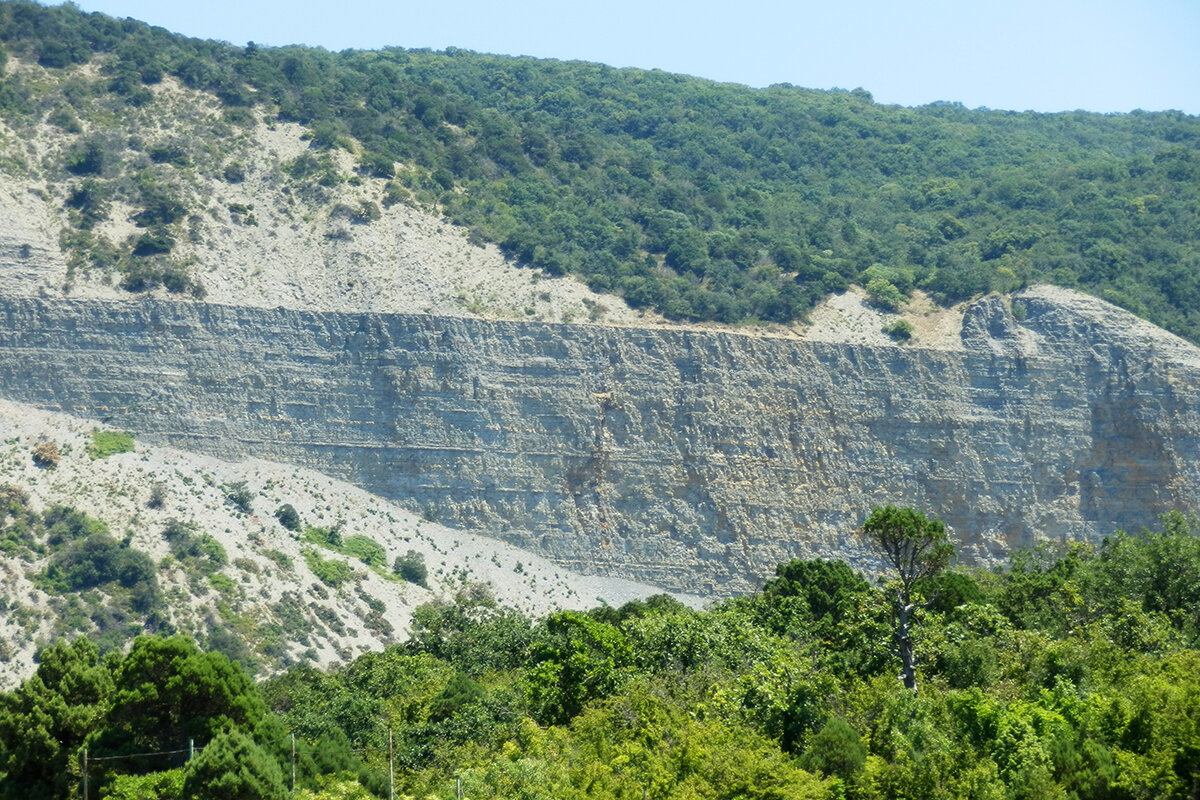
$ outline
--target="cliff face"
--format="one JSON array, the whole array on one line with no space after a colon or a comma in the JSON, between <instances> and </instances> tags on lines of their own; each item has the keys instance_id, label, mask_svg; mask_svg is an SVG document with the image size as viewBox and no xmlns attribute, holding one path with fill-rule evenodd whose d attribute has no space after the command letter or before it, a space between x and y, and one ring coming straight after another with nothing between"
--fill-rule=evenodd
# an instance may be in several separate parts
<instances>
[{"instance_id":1,"label":"cliff face","mask_svg":"<svg viewBox=\"0 0 1200 800\"><path fill-rule=\"evenodd\" d=\"M852 346L701 332L493 322L426 316L309 313L153 302L122 303L0 298L0 385L6 398L104 419L148 439L231 458L249 454L314 468L407 503L445 522L490 533L581 571L620 575L675 589L723 594L752 590L782 559L820 556L863 557L853 530L873 504L906 503L937 513L952 527L965 559L986 562L1038 538L1096 539L1119 528L1139 528L1171 508L1195 509L1200 498L1200 350L1101 302L1049 288L1024 294L1019 322L1001 298L986 298L969 308L957 350Z\"/></svg>"}]
</instances>

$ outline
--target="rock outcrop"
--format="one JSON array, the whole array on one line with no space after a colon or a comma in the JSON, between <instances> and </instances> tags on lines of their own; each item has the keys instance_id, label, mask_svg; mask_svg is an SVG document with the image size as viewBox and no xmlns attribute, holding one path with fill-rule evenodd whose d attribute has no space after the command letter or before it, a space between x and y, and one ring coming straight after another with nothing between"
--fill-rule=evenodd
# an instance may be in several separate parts
<instances>
[{"instance_id":1,"label":"rock outcrop","mask_svg":"<svg viewBox=\"0 0 1200 800\"><path fill-rule=\"evenodd\" d=\"M854 529L874 503L906 503L937 513L952 527L964 559L986 564L1035 539L1097 539L1118 529L1152 525L1161 511L1195 508L1200 497L1200 350L1107 304L1063 290L1040 288L1019 295L1015 317L1007 299L987 297L968 308L958 349L843 345L682 330L496 322L430 316L315 313L151 301L111 302L0 298L0 390L7 399L105 420L154 441L225 457L257 456L319 470L407 504L442 522L492 534L576 570L624 576L678 590L727 595L752 590L782 559L821 556L866 558Z\"/></svg>"}]
</instances>

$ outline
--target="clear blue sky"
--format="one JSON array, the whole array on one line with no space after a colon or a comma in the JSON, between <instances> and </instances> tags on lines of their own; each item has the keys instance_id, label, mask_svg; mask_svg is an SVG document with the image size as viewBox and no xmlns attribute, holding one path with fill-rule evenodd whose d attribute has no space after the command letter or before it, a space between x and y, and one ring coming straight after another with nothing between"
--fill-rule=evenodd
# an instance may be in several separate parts
<instances>
[{"instance_id":1,"label":"clear blue sky","mask_svg":"<svg viewBox=\"0 0 1200 800\"><path fill-rule=\"evenodd\" d=\"M244 44L308 44L334 50L390 46L443 48L453 46L481 52L603 62L610 65L654 68L754 86L786 82L809 88L866 88L878 102L916 105L942 100L1000 109L1120 111L1176 109L1200 115L1200 0L823 0L713 2L709 0L412 0L76 0L82 9L138 19L187 35Z\"/></svg>"}]
</instances>

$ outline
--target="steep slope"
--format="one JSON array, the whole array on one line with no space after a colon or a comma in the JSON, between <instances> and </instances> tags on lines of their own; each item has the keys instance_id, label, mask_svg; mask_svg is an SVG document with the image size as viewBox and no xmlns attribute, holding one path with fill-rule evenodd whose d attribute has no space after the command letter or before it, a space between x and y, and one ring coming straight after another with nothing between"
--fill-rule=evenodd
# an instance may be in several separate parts
<instances>
[{"instance_id":1,"label":"steep slope","mask_svg":"<svg viewBox=\"0 0 1200 800\"><path fill-rule=\"evenodd\" d=\"M549 274L575 274L591 286L677 320L794 322L832 292L873 282L888 296L922 288L943 304L1041 281L1083 288L1200 342L1200 285L1197 281L1200 119L1175 112L1114 115L1010 113L942 104L912 109L877 105L867 92L817 92L784 85L755 90L652 71L618 70L595 64L397 49L335 53L304 47L264 48L188 39L141 23L17 0L0 1L0 174L48 181L41 200L71 219L62 246L77 270L107 273L134 291L161 284L180 293L209 289L191 248L224 226L260 224L287 243L293 223L318 254L331 251L319 238L352 236L387 202L410 202L469 229L473 241L495 243L508 257ZM240 145L258 125L303 124L308 147L262 172ZM276 185L268 203L249 202L232 189L210 197L205 182L255 183L265 176ZM330 268L344 292L357 294L345 271L371 251L348 245ZM114 220L138 229L114 240L94 232ZM536 317L540 305L520 302L509 307ZM292 214L282 229L270 211ZM347 186L347 203L328 203ZM21 145L41 140L30 158Z\"/></svg>"},{"instance_id":2,"label":"steep slope","mask_svg":"<svg viewBox=\"0 0 1200 800\"><path fill-rule=\"evenodd\" d=\"M7 396L44 407L104 419L155 440L230 458L265 457L327 472L455 525L489 532L580 572L630 576L665 588L721 595L752 591L779 561L798 556L837 556L868 564L854 530L873 503L912 503L942 516L956 532L962 557L977 564L1003 559L1011 548L1041 539L1091 539L1152 523L1162 511L1195 508L1200 500L1200 351L1107 303L1046 286L1005 298L990 296L967 306L954 339L935 323L929 344L847 344L700 331L481 321L430 316L312 313L159 302L118 303L0 298L0 382Z\"/></svg>"},{"instance_id":3,"label":"steep slope","mask_svg":"<svg viewBox=\"0 0 1200 800\"><path fill-rule=\"evenodd\" d=\"M99 119L87 128L121 153L122 166L85 178L50 166L70 157L79 140L46 120L18 132L0 122L0 196L0 292L11 294L127 299L133 286L164 298L200 295L212 302L270 308L424 313L554 321L589 318L625 322L646 318L615 297L596 294L573 279L549 277L539 270L519 269L493 245L469 243L466 232L447 224L431 206L420 209L410 193L382 179L356 174L353 156L345 150L313 151L304 128L294 123L254 120L230 125L215 98L166 79L153 88L154 103L149 109L92 109ZM166 228L145 223L146 196L175 208L178 219ZM172 240L167 252L129 256L147 236L166 235ZM55 81L43 68L11 60L9 67L32 81ZM164 150L174 154L174 160L154 161Z\"/></svg>"},{"instance_id":4,"label":"steep slope","mask_svg":"<svg viewBox=\"0 0 1200 800\"><path fill-rule=\"evenodd\" d=\"M132 451L94 459L87 454L93 431L105 429L99 423L0 401L0 499L5 513L0 518L0 687L8 686L32 672L34 651L55 637L87 634L115 647L144 630L181 631L269 672L291 663L342 664L361 652L406 638L414 608L464 592L476 599L488 597L532 616L560 608L589 608L604 602L616 605L657 592L656 588L625 580L584 577L502 542L429 521L379 497L307 469L254 459L235 463L135 441ZM106 525L110 536L150 557L158 587L134 587L151 599L140 607L127 581L67 577L66 586L47 584L48 570L90 533L31 536L22 511L70 520L52 508L67 505ZM428 578L420 585L395 576L392 565L397 558L425 565ZM286 504L298 512L302 530L285 529L274 513ZM369 566L351 552L368 539L381 553ZM317 542L332 530L343 544L340 552ZM39 465L33 453L49 445L58 456ZM240 488L247 511L230 501Z\"/></svg>"}]
</instances>

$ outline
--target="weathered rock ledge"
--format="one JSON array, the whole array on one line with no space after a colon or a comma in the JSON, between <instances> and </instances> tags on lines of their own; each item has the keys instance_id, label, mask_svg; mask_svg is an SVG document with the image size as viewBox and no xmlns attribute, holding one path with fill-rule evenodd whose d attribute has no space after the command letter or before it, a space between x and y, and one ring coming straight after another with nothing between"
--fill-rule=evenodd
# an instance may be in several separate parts
<instances>
[{"instance_id":1,"label":"weathered rock ledge","mask_svg":"<svg viewBox=\"0 0 1200 800\"><path fill-rule=\"evenodd\" d=\"M1096 539L1116 530L1154 524L1156 515L1172 508L1195 509L1200 499L1200 350L1113 307L1063 290L1040 288L1022 294L1018 321L1003 298L984 298L967 309L960 350L855 346L690 331L497 322L431 316L313 313L196 304L0 298L0 394L11 400L110 421L153 441L226 457L252 455L314 468L435 515L438 521L490 533L579 570L633 578L678 590L730 594L751 590L779 561L798 556L861 556L853 530L873 503L910 503L941 515L961 540L960 555L984 563L1036 539Z\"/></svg>"}]
</instances>

